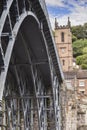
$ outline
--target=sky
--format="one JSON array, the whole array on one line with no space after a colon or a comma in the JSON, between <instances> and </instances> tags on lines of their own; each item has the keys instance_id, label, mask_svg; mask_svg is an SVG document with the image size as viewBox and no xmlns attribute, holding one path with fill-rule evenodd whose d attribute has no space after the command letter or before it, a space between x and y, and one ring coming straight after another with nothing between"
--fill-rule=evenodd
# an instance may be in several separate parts
<instances>
[{"instance_id":1,"label":"sky","mask_svg":"<svg viewBox=\"0 0 87 130\"><path fill-rule=\"evenodd\" d=\"M67 20L69 16L70 18L71 23L72 27L74 25L82 25L87 22L87 0L45 0L47 7L48 11L51 24L51 25L54 30L54 22L56 17L59 24L60 25L65 25L67 24Z\"/></svg>"}]
</instances>

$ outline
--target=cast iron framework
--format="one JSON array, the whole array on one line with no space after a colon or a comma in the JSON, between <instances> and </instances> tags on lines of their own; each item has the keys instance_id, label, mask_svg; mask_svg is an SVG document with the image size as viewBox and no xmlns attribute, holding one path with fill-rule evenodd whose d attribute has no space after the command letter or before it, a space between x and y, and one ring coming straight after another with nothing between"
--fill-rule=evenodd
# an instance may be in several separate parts
<instances>
[{"instance_id":1,"label":"cast iron framework","mask_svg":"<svg viewBox=\"0 0 87 130\"><path fill-rule=\"evenodd\" d=\"M60 105L59 96L59 91L63 80L63 76L58 56L56 50L48 16L44 0L0 0L0 130L60 130L60 110L59 103ZM37 45L36 46L33 39L35 37ZM28 27L28 20L29 24L32 28ZM43 54L43 56L41 58L39 54ZM27 31L31 31L32 35ZM37 33L39 38L37 40ZM26 36L24 31L24 30L26 31ZM28 40L28 35L30 36ZM33 33L34 27L35 29ZM33 34L33 38L32 37Z\"/></svg>"}]
</instances>

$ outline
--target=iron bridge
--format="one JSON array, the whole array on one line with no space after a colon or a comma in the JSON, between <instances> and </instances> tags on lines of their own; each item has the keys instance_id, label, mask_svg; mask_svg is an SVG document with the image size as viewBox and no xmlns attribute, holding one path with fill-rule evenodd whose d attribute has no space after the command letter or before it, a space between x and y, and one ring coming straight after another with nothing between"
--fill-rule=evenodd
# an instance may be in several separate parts
<instances>
[{"instance_id":1,"label":"iron bridge","mask_svg":"<svg viewBox=\"0 0 87 130\"><path fill-rule=\"evenodd\" d=\"M60 97L60 93L59 93L61 85L63 81L63 75L55 45L54 39L53 37L51 28L45 2L44 0L0 0L0 130L60 130Z\"/></svg>"}]
</instances>

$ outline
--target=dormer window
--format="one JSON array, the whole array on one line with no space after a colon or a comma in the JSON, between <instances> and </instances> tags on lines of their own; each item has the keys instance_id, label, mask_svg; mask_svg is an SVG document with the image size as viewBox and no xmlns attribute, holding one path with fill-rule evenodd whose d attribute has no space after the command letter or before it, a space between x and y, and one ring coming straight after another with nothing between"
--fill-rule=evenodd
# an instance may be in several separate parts
<instances>
[{"instance_id":1,"label":"dormer window","mask_svg":"<svg viewBox=\"0 0 87 130\"><path fill-rule=\"evenodd\" d=\"M61 42L64 42L64 32L62 32L61 35Z\"/></svg>"}]
</instances>

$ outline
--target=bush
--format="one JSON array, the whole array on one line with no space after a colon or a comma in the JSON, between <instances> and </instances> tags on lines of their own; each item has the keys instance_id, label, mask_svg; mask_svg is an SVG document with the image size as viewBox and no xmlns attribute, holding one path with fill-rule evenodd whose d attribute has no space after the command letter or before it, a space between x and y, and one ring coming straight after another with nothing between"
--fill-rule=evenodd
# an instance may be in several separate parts
<instances>
[{"instance_id":1,"label":"bush","mask_svg":"<svg viewBox=\"0 0 87 130\"><path fill-rule=\"evenodd\" d=\"M85 55L78 56L76 59L76 63L81 66L82 69L87 69L87 54L83 54Z\"/></svg>"},{"instance_id":2,"label":"bush","mask_svg":"<svg viewBox=\"0 0 87 130\"><path fill-rule=\"evenodd\" d=\"M72 36L72 42L75 42L77 39L77 37L73 35Z\"/></svg>"},{"instance_id":3,"label":"bush","mask_svg":"<svg viewBox=\"0 0 87 130\"><path fill-rule=\"evenodd\" d=\"M87 69L87 64L82 64L81 67L83 69Z\"/></svg>"},{"instance_id":4,"label":"bush","mask_svg":"<svg viewBox=\"0 0 87 130\"><path fill-rule=\"evenodd\" d=\"M74 57L76 57L83 54L83 50L86 46L87 48L87 40L85 39L86 40L81 39L79 40L75 40L77 41L73 42L73 53Z\"/></svg>"},{"instance_id":5,"label":"bush","mask_svg":"<svg viewBox=\"0 0 87 130\"><path fill-rule=\"evenodd\" d=\"M83 50L83 54L87 54L87 47L84 47Z\"/></svg>"},{"instance_id":6,"label":"bush","mask_svg":"<svg viewBox=\"0 0 87 130\"><path fill-rule=\"evenodd\" d=\"M83 56L78 56L76 59L76 63L77 65L81 65L83 61Z\"/></svg>"}]
</instances>

